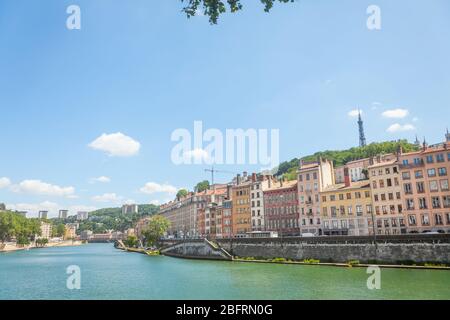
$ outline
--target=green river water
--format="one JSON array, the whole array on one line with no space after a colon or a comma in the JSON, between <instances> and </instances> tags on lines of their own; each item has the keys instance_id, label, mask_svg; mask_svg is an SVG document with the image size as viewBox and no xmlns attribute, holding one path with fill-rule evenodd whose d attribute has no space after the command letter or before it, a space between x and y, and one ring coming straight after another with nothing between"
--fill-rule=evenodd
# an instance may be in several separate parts
<instances>
[{"instance_id":1,"label":"green river water","mask_svg":"<svg viewBox=\"0 0 450 320\"><path fill-rule=\"evenodd\" d=\"M148 300L157 299L231 299L235 300L270 299L450 299L450 271L425 270L381 269L381 290L369 290L366 283L369 276L365 269L316 266L308 266L186 260L166 257L153 257L120 251L109 244L91 244L78 247L50 248L0 254L0 300L23 299L81 299L85 300L128 299ZM68 290L66 283L68 277L67 268L72 265L80 266L81 274L81 290Z\"/></svg>"}]
</instances>

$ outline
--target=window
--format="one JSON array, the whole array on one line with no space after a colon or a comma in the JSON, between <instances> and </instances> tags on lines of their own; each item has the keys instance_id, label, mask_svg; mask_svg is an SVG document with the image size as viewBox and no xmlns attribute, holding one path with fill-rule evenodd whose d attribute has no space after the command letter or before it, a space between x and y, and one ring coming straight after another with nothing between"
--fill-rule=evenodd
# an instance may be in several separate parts
<instances>
[{"instance_id":1,"label":"window","mask_svg":"<svg viewBox=\"0 0 450 320\"><path fill-rule=\"evenodd\" d=\"M450 153L447 153L447 160L450 161Z\"/></svg>"},{"instance_id":2,"label":"window","mask_svg":"<svg viewBox=\"0 0 450 320\"><path fill-rule=\"evenodd\" d=\"M335 195L330 195L330 201L335 201L336 199Z\"/></svg>"},{"instance_id":3,"label":"window","mask_svg":"<svg viewBox=\"0 0 450 320\"><path fill-rule=\"evenodd\" d=\"M388 178L387 181L387 186L390 187L392 186L392 179Z\"/></svg>"},{"instance_id":4,"label":"window","mask_svg":"<svg viewBox=\"0 0 450 320\"><path fill-rule=\"evenodd\" d=\"M430 191L438 191L438 185L437 181L430 181L429 186L430 184Z\"/></svg>"},{"instance_id":5,"label":"window","mask_svg":"<svg viewBox=\"0 0 450 320\"><path fill-rule=\"evenodd\" d=\"M383 192L383 194L381 194L381 199L382 201L386 201L386 196Z\"/></svg>"},{"instance_id":6,"label":"window","mask_svg":"<svg viewBox=\"0 0 450 320\"><path fill-rule=\"evenodd\" d=\"M323 207L322 211L324 216L327 216L328 214L327 207Z\"/></svg>"},{"instance_id":7,"label":"window","mask_svg":"<svg viewBox=\"0 0 450 320\"><path fill-rule=\"evenodd\" d=\"M439 176L446 176L447 174L447 170L444 166L443 168L439 168L438 171Z\"/></svg>"},{"instance_id":8,"label":"window","mask_svg":"<svg viewBox=\"0 0 450 320\"><path fill-rule=\"evenodd\" d=\"M347 193L346 196L347 200L349 200L353 197L351 197L351 193Z\"/></svg>"},{"instance_id":9,"label":"window","mask_svg":"<svg viewBox=\"0 0 450 320\"><path fill-rule=\"evenodd\" d=\"M341 215L345 215L345 206L340 206L340 211Z\"/></svg>"},{"instance_id":10,"label":"window","mask_svg":"<svg viewBox=\"0 0 450 320\"><path fill-rule=\"evenodd\" d=\"M408 170L407 172L403 172L402 175L403 180L409 180L410 178L410 173Z\"/></svg>"},{"instance_id":11,"label":"window","mask_svg":"<svg viewBox=\"0 0 450 320\"><path fill-rule=\"evenodd\" d=\"M332 217L336 217L336 207L331 207L331 215Z\"/></svg>"},{"instance_id":12,"label":"window","mask_svg":"<svg viewBox=\"0 0 450 320\"><path fill-rule=\"evenodd\" d=\"M439 154L437 155L436 156L436 161L439 162L443 162L445 161L444 154Z\"/></svg>"},{"instance_id":13,"label":"window","mask_svg":"<svg viewBox=\"0 0 450 320\"><path fill-rule=\"evenodd\" d=\"M366 198L370 198L370 192L369 191L365 191L365 196Z\"/></svg>"},{"instance_id":14,"label":"window","mask_svg":"<svg viewBox=\"0 0 450 320\"><path fill-rule=\"evenodd\" d=\"M374 180L372 183L373 189L376 189L377 187L377 181Z\"/></svg>"},{"instance_id":15,"label":"window","mask_svg":"<svg viewBox=\"0 0 450 320\"><path fill-rule=\"evenodd\" d=\"M371 214L372 212L372 205L366 205L366 209L367 213Z\"/></svg>"},{"instance_id":16,"label":"window","mask_svg":"<svg viewBox=\"0 0 450 320\"><path fill-rule=\"evenodd\" d=\"M422 182L417 182L416 185L418 194L419 193L424 193L425 191L424 183Z\"/></svg>"},{"instance_id":17,"label":"window","mask_svg":"<svg viewBox=\"0 0 450 320\"><path fill-rule=\"evenodd\" d=\"M356 199L360 199L361 197L361 193L359 192L355 192L355 197Z\"/></svg>"},{"instance_id":18,"label":"window","mask_svg":"<svg viewBox=\"0 0 450 320\"><path fill-rule=\"evenodd\" d=\"M357 205L356 208L356 212L357 216L362 216L363 212L363 209L361 205Z\"/></svg>"},{"instance_id":19,"label":"window","mask_svg":"<svg viewBox=\"0 0 450 320\"><path fill-rule=\"evenodd\" d=\"M409 163L410 162L406 159L402 161L403 165L408 165Z\"/></svg>"},{"instance_id":20,"label":"window","mask_svg":"<svg viewBox=\"0 0 450 320\"><path fill-rule=\"evenodd\" d=\"M442 215L440 214L435 214L435 224L438 225L442 225L443 223Z\"/></svg>"},{"instance_id":21,"label":"window","mask_svg":"<svg viewBox=\"0 0 450 320\"><path fill-rule=\"evenodd\" d=\"M417 179L422 178L423 178L423 171L421 170L417 170L419 171L415 171L415 176Z\"/></svg>"},{"instance_id":22,"label":"window","mask_svg":"<svg viewBox=\"0 0 450 320\"><path fill-rule=\"evenodd\" d=\"M379 180L379 184L380 188L384 188L384 180Z\"/></svg>"},{"instance_id":23,"label":"window","mask_svg":"<svg viewBox=\"0 0 450 320\"><path fill-rule=\"evenodd\" d=\"M375 202L378 202L379 200L378 194L375 194L374 197Z\"/></svg>"},{"instance_id":24,"label":"window","mask_svg":"<svg viewBox=\"0 0 450 320\"><path fill-rule=\"evenodd\" d=\"M442 192L443 191L448 191L449 189L449 184L447 179L443 180L440 180L440 184Z\"/></svg>"},{"instance_id":25,"label":"window","mask_svg":"<svg viewBox=\"0 0 450 320\"><path fill-rule=\"evenodd\" d=\"M429 225L429 218L428 214L423 214L425 215L421 215L421 222L423 226L425 226Z\"/></svg>"},{"instance_id":26,"label":"window","mask_svg":"<svg viewBox=\"0 0 450 320\"><path fill-rule=\"evenodd\" d=\"M428 155L426 158L426 162L429 163L433 163L434 162L433 157L432 155Z\"/></svg>"},{"instance_id":27,"label":"window","mask_svg":"<svg viewBox=\"0 0 450 320\"><path fill-rule=\"evenodd\" d=\"M344 200L344 194L339 194L339 200Z\"/></svg>"},{"instance_id":28,"label":"window","mask_svg":"<svg viewBox=\"0 0 450 320\"><path fill-rule=\"evenodd\" d=\"M428 177L432 177L436 176L436 171L433 167L432 169L428 169L427 171L428 175Z\"/></svg>"},{"instance_id":29,"label":"window","mask_svg":"<svg viewBox=\"0 0 450 320\"><path fill-rule=\"evenodd\" d=\"M302 182L303 180L303 175L299 175L299 181Z\"/></svg>"},{"instance_id":30,"label":"window","mask_svg":"<svg viewBox=\"0 0 450 320\"><path fill-rule=\"evenodd\" d=\"M390 168L386 168L385 170L386 174L390 174Z\"/></svg>"},{"instance_id":31,"label":"window","mask_svg":"<svg viewBox=\"0 0 450 320\"><path fill-rule=\"evenodd\" d=\"M416 224L416 219L415 215L409 215L408 217L409 225L411 226L415 226Z\"/></svg>"},{"instance_id":32,"label":"window","mask_svg":"<svg viewBox=\"0 0 450 320\"><path fill-rule=\"evenodd\" d=\"M313 179L316 180L317 180L317 173L314 172L313 175Z\"/></svg>"},{"instance_id":33,"label":"window","mask_svg":"<svg viewBox=\"0 0 450 320\"><path fill-rule=\"evenodd\" d=\"M353 215L353 209L352 211L353 207L352 206L348 206L347 209L348 215Z\"/></svg>"},{"instance_id":34,"label":"window","mask_svg":"<svg viewBox=\"0 0 450 320\"><path fill-rule=\"evenodd\" d=\"M422 159L420 158L414 158L414 164L419 165L423 163Z\"/></svg>"},{"instance_id":35,"label":"window","mask_svg":"<svg viewBox=\"0 0 450 320\"><path fill-rule=\"evenodd\" d=\"M450 196L444 196L442 197L443 203L443 207L446 208L450 208Z\"/></svg>"},{"instance_id":36,"label":"window","mask_svg":"<svg viewBox=\"0 0 450 320\"><path fill-rule=\"evenodd\" d=\"M426 200L426 198L419 198L419 208L422 209L427 209Z\"/></svg>"},{"instance_id":37,"label":"window","mask_svg":"<svg viewBox=\"0 0 450 320\"><path fill-rule=\"evenodd\" d=\"M412 199L406 199L406 202L407 210L414 210L414 200Z\"/></svg>"},{"instance_id":38,"label":"window","mask_svg":"<svg viewBox=\"0 0 450 320\"><path fill-rule=\"evenodd\" d=\"M405 183L404 186L404 190L405 194L412 194L412 188L410 183Z\"/></svg>"},{"instance_id":39,"label":"window","mask_svg":"<svg viewBox=\"0 0 450 320\"><path fill-rule=\"evenodd\" d=\"M440 205L440 198L438 197L432 197L432 206L434 209L442 207Z\"/></svg>"}]
</instances>

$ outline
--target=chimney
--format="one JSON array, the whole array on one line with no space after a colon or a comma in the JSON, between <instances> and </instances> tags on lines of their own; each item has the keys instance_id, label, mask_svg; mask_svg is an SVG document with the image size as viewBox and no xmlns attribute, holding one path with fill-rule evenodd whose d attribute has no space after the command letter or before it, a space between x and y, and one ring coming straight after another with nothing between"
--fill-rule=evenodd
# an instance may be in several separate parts
<instances>
[{"instance_id":1,"label":"chimney","mask_svg":"<svg viewBox=\"0 0 450 320\"><path fill-rule=\"evenodd\" d=\"M255 181L256 183L257 177L256 173L252 173L252 180L253 184Z\"/></svg>"},{"instance_id":2,"label":"chimney","mask_svg":"<svg viewBox=\"0 0 450 320\"><path fill-rule=\"evenodd\" d=\"M349 187L351 184L349 173L349 170L346 166L344 169L344 179L345 187Z\"/></svg>"},{"instance_id":3,"label":"chimney","mask_svg":"<svg viewBox=\"0 0 450 320\"><path fill-rule=\"evenodd\" d=\"M248 174L246 170L245 172L244 170L243 175L243 176L244 179L245 181L248 176Z\"/></svg>"},{"instance_id":4,"label":"chimney","mask_svg":"<svg viewBox=\"0 0 450 320\"><path fill-rule=\"evenodd\" d=\"M238 186L239 185L241 184L241 176L239 173L237 176L237 182L236 180Z\"/></svg>"},{"instance_id":5,"label":"chimney","mask_svg":"<svg viewBox=\"0 0 450 320\"><path fill-rule=\"evenodd\" d=\"M272 185L272 180L270 177L268 180L268 188L270 189Z\"/></svg>"}]
</instances>

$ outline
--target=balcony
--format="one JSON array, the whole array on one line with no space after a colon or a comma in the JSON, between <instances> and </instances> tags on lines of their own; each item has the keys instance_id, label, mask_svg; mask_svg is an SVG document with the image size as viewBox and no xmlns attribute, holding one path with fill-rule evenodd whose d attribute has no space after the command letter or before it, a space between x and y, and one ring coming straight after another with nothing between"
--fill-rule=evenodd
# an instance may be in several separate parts
<instances>
[{"instance_id":1,"label":"balcony","mask_svg":"<svg viewBox=\"0 0 450 320\"><path fill-rule=\"evenodd\" d=\"M421 162L409 164L400 164L399 167L401 169L411 169L424 167L424 163L422 160Z\"/></svg>"}]
</instances>

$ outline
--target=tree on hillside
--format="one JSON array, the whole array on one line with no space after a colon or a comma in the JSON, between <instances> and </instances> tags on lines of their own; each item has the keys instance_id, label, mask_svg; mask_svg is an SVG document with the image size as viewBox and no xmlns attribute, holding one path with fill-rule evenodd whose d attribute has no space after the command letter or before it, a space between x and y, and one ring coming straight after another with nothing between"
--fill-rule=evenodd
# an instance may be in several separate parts
<instances>
[{"instance_id":1,"label":"tree on hillside","mask_svg":"<svg viewBox=\"0 0 450 320\"><path fill-rule=\"evenodd\" d=\"M176 194L177 199L179 199L188 195L188 190L184 189L182 189L178 191L177 196Z\"/></svg>"},{"instance_id":2,"label":"tree on hillside","mask_svg":"<svg viewBox=\"0 0 450 320\"><path fill-rule=\"evenodd\" d=\"M196 192L202 192L209 189L210 188L210 184L208 180L204 180L204 181L198 183L195 188L194 188Z\"/></svg>"},{"instance_id":3,"label":"tree on hillside","mask_svg":"<svg viewBox=\"0 0 450 320\"><path fill-rule=\"evenodd\" d=\"M221 14L225 13L228 9L231 13L235 13L243 8L242 1L240 0L180 0L184 3L188 4L182 9L187 15L188 18L192 17L200 13L202 13L209 17L210 24L217 24L218 18ZM286 3L290 2L294 2L296 0L259 0L264 6L264 11L268 13L273 6L275 2Z\"/></svg>"},{"instance_id":4,"label":"tree on hillside","mask_svg":"<svg viewBox=\"0 0 450 320\"><path fill-rule=\"evenodd\" d=\"M164 236L164 235L170 227L171 224L169 220L161 215L157 215L152 217L148 222L147 226L143 231L144 243L148 246L154 246L159 239Z\"/></svg>"}]
</instances>

